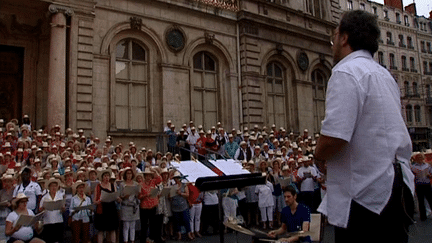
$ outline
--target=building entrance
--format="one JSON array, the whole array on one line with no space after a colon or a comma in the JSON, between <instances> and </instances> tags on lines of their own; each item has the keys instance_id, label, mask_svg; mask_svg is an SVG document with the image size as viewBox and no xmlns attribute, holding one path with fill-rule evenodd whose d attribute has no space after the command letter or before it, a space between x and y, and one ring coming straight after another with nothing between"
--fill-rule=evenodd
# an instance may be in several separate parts
<instances>
[{"instance_id":1,"label":"building entrance","mask_svg":"<svg viewBox=\"0 0 432 243\"><path fill-rule=\"evenodd\" d=\"M6 123L7 122L16 117L20 122L22 117L23 83L23 66L24 48L4 45L0 45L0 118L4 119Z\"/></svg>"}]
</instances>

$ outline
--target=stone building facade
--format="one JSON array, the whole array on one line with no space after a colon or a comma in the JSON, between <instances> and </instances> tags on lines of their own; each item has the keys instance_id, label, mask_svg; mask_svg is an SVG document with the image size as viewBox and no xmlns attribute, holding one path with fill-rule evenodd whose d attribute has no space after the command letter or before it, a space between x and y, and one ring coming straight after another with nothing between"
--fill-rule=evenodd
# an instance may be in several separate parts
<instances>
[{"instance_id":1,"label":"stone building facade","mask_svg":"<svg viewBox=\"0 0 432 243\"><path fill-rule=\"evenodd\" d=\"M430 48L432 41L432 19L417 15L416 10L415 3L409 5L404 8L402 0L386 0L384 5L370 1L356 0L343 0L340 5L343 11L353 9L361 9L377 14L381 31L381 43L379 49L374 58L391 72L400 86L403 114L413 142L414 150L419 150L423 148L430 148L432 144L432 101L431 97L432 65L432 52Z\"/></svg>"},{"instance_id":2,"label":"stone building facade","mask_svg":"<svg viewBox=\"0 0 432 243\"><path fill-rule=\"evenodd\" d=\"M156 137L162 132L166 121L171 119L177 127L192 120L208 129L220 121L226 129L273 125L297 132L307 129L311 132L319 132L320 123L324 116L325 87L331 72L332 61L330 39L340 16L339 0L318 1L282 0L142 0L57 0L3 0L0 10L0 94L1 98L0 116L7 120L28 114L35 128L59 124L62 128L83 129L88 135L91 131L100 138L111 136L118 142L135 141L138 146L154 147Z\"/></svg>"}]
</instances>

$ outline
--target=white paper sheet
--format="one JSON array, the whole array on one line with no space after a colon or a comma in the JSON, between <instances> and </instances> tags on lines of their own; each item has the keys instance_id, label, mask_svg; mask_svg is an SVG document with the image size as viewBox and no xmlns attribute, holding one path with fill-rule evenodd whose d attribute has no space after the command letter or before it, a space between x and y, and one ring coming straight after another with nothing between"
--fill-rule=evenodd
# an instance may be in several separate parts
<instances>
[{"instance_id":1,"label":"white paper sheet","mask_svg":"<svg viewBox=\"0 0 432 243\"><path fill-rule=\"evenodd\" d=\"M289 186L292 182L292 181L291 177L287 177L285 178L279 178L279 180L281 187L285 187Z\"/></svg>"},{"instance_id":2,"label":"white paper sheet","mask_svg":"<svg viewBox=\"0 0 432 243\"><path fill-rule=\"evenodd\" d=\"M250 174L250 172L242 167L241 163L238 162L232 159L227 159L229 160L209 160L210 164L211 163L220 170L226 175L231 175L246 174Z\"/></svg>"},{"instance_id":3,"label":"white paper sheet","mask_svg":"<svg viewBox=\"0 0 432 243\"><path fill-rule=\"evenodd\" d=\"M130 195L128 196L136 195L140 193L141 187L139 185L133 186L127 186L127 185L123 188L122 195Z\"/></svg>"},{"instance_id":4,"label":"white paper sheet","mask_svg":"<svg viewBox=\"0 0 432 243\"><path fill-rule=\"evenodd\" d=\"M177 194L177 190L179 189L178 185L174 185L170 187L169 196L172 197L176 196Z\"/></svg>"},{"instance_id":5,"label":"white paper sheet","mask_svg":"<svg viewBox=\"0 0 432 243\"><path fill-rule=\"evenodd\" d=\"M65 200L59 200L55 201L44 201L43 203L43 207L48 211L60 210L65 204Z\"/></svg>"},{"instance_id":6,"label":"white paper sheet","mask_svg":"<svg viewBox=\"0 0 432 243\"><path fill-rule=\"evenodd\" d=\"M20 225L25 227L34 225L36 223L41 220L45 212L42 212L34 216L26 215L21 214L18 219L13 226Z\"/></svg>"},{"instance_id":7,"label":"white paper sheet","mask_svg":"<svg viewBox=\"0 0 432 243\"><path fill-rule=\"evenodd\" d=\"M111 202L116 201L120 194L119 191L114 192L110 193L104 192L106 191L101 191L101 199L100 197L101 202Z\"/></svg>"},{"instance_id":8,"label":"white paper sheet","mask_svg":"<svg viewBox=\"0 0 432 243\"><path fill-rule=\"evenodd\" d=\"M203 177L217 176L217 174L201 163L200 162L190 161L181 161L180 163L174 162L172 163L175 168L179 171L180 171L182 175L187 175L186 179L190 182L195 182L198 178Z\"/></svg>"}]
</instances>

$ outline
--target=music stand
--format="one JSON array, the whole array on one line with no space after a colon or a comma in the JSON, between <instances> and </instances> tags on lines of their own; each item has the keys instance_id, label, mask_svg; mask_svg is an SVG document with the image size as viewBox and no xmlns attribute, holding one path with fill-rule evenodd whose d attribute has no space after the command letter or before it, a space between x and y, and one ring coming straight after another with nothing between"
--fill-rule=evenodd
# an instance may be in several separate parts
<instances>
[{"instance_id":1,"label":"music stand","mask_svg":"<svg viewBox=\"0 0 432 243\"><path fill-rule=\"evenodd\" d=\"M218 190L218 196L219 204L218 202L219 212L219 220L220 218L219 227L220 243L224 243L224 230L223 217L222 200L222 196L221 189L232 188L242 188L248 186L260 184L265 184L266 178L260 173L252 173L250 174L244 174L224 176L204 177L198 178L195 183L195 186L201 191L205 191Z\"/></svg>"}]
</instances>

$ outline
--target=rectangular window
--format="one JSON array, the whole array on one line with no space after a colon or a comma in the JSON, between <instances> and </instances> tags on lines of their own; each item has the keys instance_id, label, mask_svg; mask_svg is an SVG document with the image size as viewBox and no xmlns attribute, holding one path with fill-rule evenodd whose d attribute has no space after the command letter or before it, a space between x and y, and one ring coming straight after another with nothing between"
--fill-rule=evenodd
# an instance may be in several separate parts
<instances>
[{"instance_id":1,"label":"rectangular window","mask_svg":"<svg viewBox=\"0 0 432 243\"><path fill-rule=\"evenodd\" d=\"M406 47L405 43L404 42L404 36L403 35L399 35L399 47Z\"/></svg>"},{"instance_id":2,"label":"rectangular window","mask_svg":"<svg viewBox=\"0 0 432 243\"><path fill-rule=\"evenodd\" d=\"M383 52L378 52L378 61L380 65L384 66L385 65L384 62L384 56Z\"/></svg>"},{"instance_id":3,"label":"rectangular window","mask_svg":"<svg viewBox=\"0 0 432 243\"><path fill-rule=\"evenodd\" d=\"M360 10L365 10L365 4L364 3L360 3L359 7L360 5Z\"/></svg>"},{"instance_id":4,"label":"rectangular window","mask_svg":"<svg viewBox=\"0 0 432 243\"><path fill-rule=\"evenodd\" d=\"M347 6L348 10L352 10L353 8L353 2L351 1L347 1Z\"/></svg>"},{"instance_id":5,"label":"rectangular window","mask_svg":"<svg viewBox=\"0 0 432 243\"><path fill-rule=\"evenodd\" d=\"M116 81L114 87L115 92L114 101L114 114L115 128L119 130L127 130L131 131L146 130L148 127L147 121L148 117L147 111L148 86L148 66L146 60L146 50L137 42L131 39L127 39L120 42L116 48L115 77Z\"/></svg>"},{"instance_id":6,"label":"rectangular window","mask_svg":"<svg viewBox=\"0 0 432 243\"><path fill-rule=\"evenodd\" d=\"M402 56L401 58L402 70L405 71L409 71L409 69L407 67L407 61L406 56Z\"/></svg>"},{"instance_id":7,"label":"rectangular window","mask_svg":"<svg viewBox=\"0 0 432 243\"><path fill-rule=\"evenodd\" d=\"M407 38L407 44L409 49L414 49L412 38L409 36Z\"/></svg>"},{"instance_id":8,"label":"rectangular window","mask_svg":"<svg viewBox=\"0 0 432 243\"><path fill-rule=\"evenodd\" d=\"M411 72L417 72L415 65L416 67L415 62L415 61L414 57L410 57L410 66Z\"/></svg>"},{"instance_id":9,"label":"rectangular window","mask_svg":"<svg viewBox=\"0 0 432 243\"><path fill-rule=\"evenodd\" d=\"M421 50L422 52L426 52L425 43L426 42L422 41L420 43Z\"/></svg>"},{"instance_id":10,"label":"rectangular window","mask_svg":"<svg viewBox=\"0 0 432 243\"><path fill-rule=\"evenodd\" d=\"M421 109L419 105L416 105L414 108L415 122L420 123L421 121Z\"/></svg>"},{"instance_id":11,"label":"rectangular window","mask_svg":"<svg viewBox=\"0 0 432 243\"><path fill-rule=\"evenodd\" d=\"M389 61L390 69L398 70L397 69L397 68L395 64L395 58L394 54L390 53L389 56Z\"/></svg>"},{"instance_id":12,"label":"rectangular window","mask_svg":"<svg viewBox=\"0 0 432 243\"><path fill-rule=\"evenodd\" d=\"M387 40L387 44L390 45L394 45L394 43L392 39L392 33L391 32L387 32L386 34Z\"/></svg>"},{"instance_id":13,"label":"rectangular window","mask_svg":"<svg viewBox=\"0 0 432 243\"><path fill-rule=\"evenodd\" d=\"M396 21L399 25L401 22L400 14L398 13L396 13Z\"/></svg>"},{"instance_id":14,"label":"rectangular window","mask_svg":"<svg viewBox=\"0 0 432 243\"><path fill-rule=\"evenodd\" d=\"M406 108L406 118L407 122L411 123L412 121L413 123L413 114L412 107L411 105L407 105Z\"/></svg>"},{"instance_id":15,"label":"rectangular window","mask_svg":"<svg viewBox=\"0 0 432 243\"><path fill-rule=\"evenodd\" d=\"M192 81L193 86L192 99L192 108L194 117L194 121L198 124L202 124L203 126L208 128L215 124L218 119L218 89L217 84L218 80L217 75L217 62L210 53L204 51L197 53L193 58L194 62Z\"/></svg>"},{"instance_id":16,"label":"rectangular window","mask_svg":"<svg viewBox=\"0 0 432 243\"><path fill-rule=\"evenodd\" d=\"M372 8L373 10L373 14L377 15L377 7L373 6Z\"/></svg>"},{"instance_id":17,"label":"rectangular window","mask_svg":"<svg viewBox=\"0 0 432 243\"><path fill-rule=\"evenodd\" d=\"M409 21L409 19L407 15L404 15L404 22L405 26L410 26Z\"/></svg>"},{"instance_id":18,"label":"rectangular window","mask_svg":"<svg viewBox=\"0 0 432 243\"><path fill-rule=\"evenodd\" d=\"M388 15L388 11L386 10L384 10L383 14L384 12L384 19L388 21L389 19Z\"/></svg>"}]
</instances>

